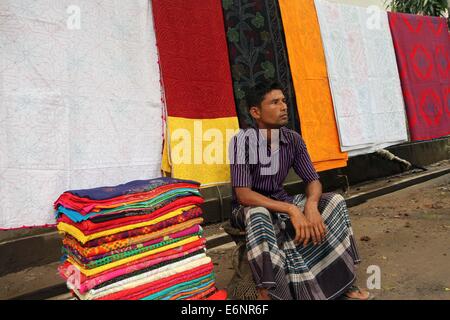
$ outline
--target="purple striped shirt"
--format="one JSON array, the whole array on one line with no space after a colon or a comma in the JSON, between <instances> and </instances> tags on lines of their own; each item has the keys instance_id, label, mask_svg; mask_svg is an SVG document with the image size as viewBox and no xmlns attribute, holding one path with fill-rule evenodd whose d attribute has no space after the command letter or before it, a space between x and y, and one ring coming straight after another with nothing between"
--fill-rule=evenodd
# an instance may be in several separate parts
<instances>
[{"instance_id":1,"label":"purple striped shirt","mask_svg":"<svg viewBox=\"0 0 450 320\"><path fill-rule=\"evenodd\" d=\"M240 130L232 139L229 150L230 160L231 182L233 189L233 208L238 205L234 188L237 187L249 187L254 191L276 200L283 201L292 202L293 198L283 189L283 183L291 167L306 184L320 178L315 170L302 137L296 132L283 126L280 130L272 130L272 145L267 145L267 141L259 130L251 128Z\"/></svg>"}]
</instances>

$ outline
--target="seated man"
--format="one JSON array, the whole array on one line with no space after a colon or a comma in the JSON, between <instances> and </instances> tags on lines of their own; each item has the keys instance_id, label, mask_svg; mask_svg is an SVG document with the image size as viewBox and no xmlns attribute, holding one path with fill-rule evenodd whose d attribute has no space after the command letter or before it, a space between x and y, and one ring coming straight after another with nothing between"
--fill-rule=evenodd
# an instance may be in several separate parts
<instances>
[{"instance_id":1,"label":"seated man","mask_svg":"<svg viewBox=\"0 0 450 320\"><path fill-rule=\"evenodd\" d=\"M369 293L354 286L355 278L355 265L360 262L355 243L345 201L341 195L330 193L322 194L322 187L303 140L299 134L285 127L288 121L287 107L281 87L277 83L253 87L247 97L249 112L255 123L254 128L243 129L230 141L230 164L233 192L233 207L231 223L234 227L246 231L248 258L259 293L258 299L295 299L299 300L334 299L341 297L365 300L370 298ZM306 184L306 195L288 196L282 185L291 166Z\"/></svg>"}]
</instances>

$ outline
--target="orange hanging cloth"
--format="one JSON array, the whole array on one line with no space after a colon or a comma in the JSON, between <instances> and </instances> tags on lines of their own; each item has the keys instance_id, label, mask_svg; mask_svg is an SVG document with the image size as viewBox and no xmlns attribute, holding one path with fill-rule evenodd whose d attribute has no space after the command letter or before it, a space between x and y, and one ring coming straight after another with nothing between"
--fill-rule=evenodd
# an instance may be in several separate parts
<instances>
[{"instance_id":1,"label":"orange hanging cloth","mask_svg":"<svg viewBox=\"0 0 450 320\"><path fill-rule=\"evenodd\" d=\"M340 151L340 145L329 83L324 52L317 15L313 0L279 0L279 2L293 80L301 128L302 136L306 144L316 170L323 171L347 166L348 154Z\"/></svg>"}]
</instances>

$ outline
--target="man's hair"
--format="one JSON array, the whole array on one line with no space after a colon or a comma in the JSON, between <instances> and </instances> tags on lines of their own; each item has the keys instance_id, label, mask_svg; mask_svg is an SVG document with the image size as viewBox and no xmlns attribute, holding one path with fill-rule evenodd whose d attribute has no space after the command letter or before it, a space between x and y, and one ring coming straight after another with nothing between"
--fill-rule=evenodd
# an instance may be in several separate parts
<instances>
[{"instance_id":1,"label":"man's hair","mask_svg":"<svg viewBox=\"0 0 450 320\"><path fill-rule=\"evenodd\" d=\"M249 89L246 96L247 106L248 110L250 110L250 108L254 106L258 106L259 107L264 99L265 95L273 90L279 90L283 91L283 89L281 85L277 82L271 82L269 83L261 83L257 85L250 88Z\"/></svg>"}]
</instances>

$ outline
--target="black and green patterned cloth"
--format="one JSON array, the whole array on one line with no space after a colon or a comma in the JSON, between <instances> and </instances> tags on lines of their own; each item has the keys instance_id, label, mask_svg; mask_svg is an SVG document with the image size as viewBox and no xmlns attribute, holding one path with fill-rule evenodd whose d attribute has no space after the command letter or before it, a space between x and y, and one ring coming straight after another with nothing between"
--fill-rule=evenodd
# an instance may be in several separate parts
<instances>
[{"instance_id":1,"label":"black and green patterned cloth","mask_svg":"<svg viewBox=\"0 0 450 320\"><path fill-rule=\"evenodd\" d=\"M248 88L263 82L271 82L276 81L282 85L286 96L289 113L289 122L286 126L300 133L300 126L285 42L278 1L274 0L222 0L223 9L230 64L232 74L234 94L240 127L245 128L252 124L250 116L247 111L246 94Z\"/></svg>"}]
</instances>

